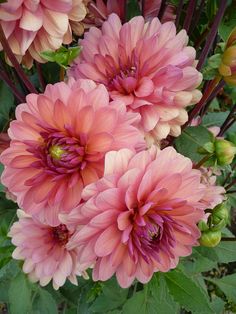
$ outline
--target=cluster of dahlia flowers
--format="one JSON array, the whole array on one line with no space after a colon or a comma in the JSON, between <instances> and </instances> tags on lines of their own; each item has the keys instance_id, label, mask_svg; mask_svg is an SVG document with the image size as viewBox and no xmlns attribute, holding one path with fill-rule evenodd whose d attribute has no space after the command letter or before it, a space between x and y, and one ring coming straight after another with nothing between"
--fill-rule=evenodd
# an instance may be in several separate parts
<instances>
[{"instance_id":1,"label":"cluster of dahlia flowers","mask_svg":"<svg viewBox=\"0 0 236 314\"><path fill-rule=\"evenodd\" d=\"M184 29L178 33L173 22L161 24L157 17L147 22L139 15L123 25L118 15L112 13L100 28L91 27L81 42L82 52L68 72L68 81L47 86L43 94L28 94L25 102L16 108L16 120L12 121L8 133L11 139L10 146L1 155L1 161L5 167L1 180L16 200L22 210L18 210L18 221L13 224L9 233L16 248L13 253L14 259L24 260L23 269L32 281L39 281L42 286L47 285L51 280L55 289L63 285L68 277L73 284L77 283L77 275L87 276L86 269L93 268L93 280L106 280L115 274L121 287L129 287L135 279L146 284L156 271L166 272L177 266L180 257L190 255L193 246L197 245L200 234L197 224L205 215L204 210L222 202L224 190L216 186L209 172L194 169L191 160L178 153L171 147L160 150L160 141L169 135L178 136L181 132L181 127L188 119L186 107L199 101L201 94L197 88L203 76L196 70L195 50L187 45L188 37ZM61 44L70 32L69 22L74 3L78 5L80 1L58 1L58 13L52 13L53 1L23 1L12 1L16 5L10 9L19 10L18 18L11 19L8 3L0 6L11 23L2 24L9 28L8 40L20 44L22 36L30 36L25 47L17 46L16 54L27 57L28 53L37 60L36 54L47 37L47 42ZM34 17L35 32L28 34L29 16ZM67 11L64 24L59 17L64 16Z\"/></svg>"}]
</instances>

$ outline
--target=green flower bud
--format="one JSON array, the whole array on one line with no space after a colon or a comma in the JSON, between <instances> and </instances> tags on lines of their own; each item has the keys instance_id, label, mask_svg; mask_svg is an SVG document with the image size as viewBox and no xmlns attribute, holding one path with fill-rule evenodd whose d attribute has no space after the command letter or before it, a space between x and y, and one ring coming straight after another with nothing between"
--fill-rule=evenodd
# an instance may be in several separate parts
<instances>
[{"instance_id":1,"label":"green flower bud","mask_svg":"<svg viewBox=\"0 0 236 314\"><path fill-rule=\"evenodd\" d=\"M221 230L215 231L208 230L208 231L203 232L200 239L199 238L199 243L203 246L210 247L214 247L218 245L221 239Z\"/></svg>"},{"instance_id":2,"label":"green flower bud","mask_svg":"<svg viewBox=\"0 0 236 314\"><path fill-rule=\"evenodd\" d=\"M209 227L205 221L201 220L198 224L198 227L200 231L206 231L210 228Z\"/></svg>"},{"instance_id":3,"label":"green flower bud","mask_svg":"<svg viewBox=\"0 0 236 314\"><path fill-rule=\"evenodd\" d=\"M236 147L230 142L226 140L222 139L216 139L215 142L215 153L217 160L218 165L222 166L230 164L234 158L236 151Z\"/></svg>"},{"instance_id":4,"label":"green flower bud","mask_svg":"<svg viewBox=\"0 0 236 314\"><path fill-rule=\"evenodd\" d=\"M214 225L218 225L221 221L224 221L226 226L228 219L229 215L228 210L224 203L218 205L213 209L212 216L212 221Z\"/></svg>"}]
</instances>

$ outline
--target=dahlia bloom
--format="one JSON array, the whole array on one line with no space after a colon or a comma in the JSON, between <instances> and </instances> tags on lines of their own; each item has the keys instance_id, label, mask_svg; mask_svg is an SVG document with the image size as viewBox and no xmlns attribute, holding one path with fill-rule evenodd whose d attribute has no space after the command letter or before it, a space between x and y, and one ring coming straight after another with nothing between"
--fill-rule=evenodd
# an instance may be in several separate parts
<instances>
[{"instance_id":1,"label":"dahlia bloom","mask_svg":"<svg viewBox=\"0 0 236 314\"><path fill-rule=\"evenodd\" d=\"M221 186L217 186L216 183L217 177L211 168L209 168L201 167L200 170L202 174L201 178L201 182L206 186L205 192L203 196L201 201L205 206L207 208L213 209L215 206L223 202L225 198L224 194L226 193L225 189Z\"/></svg>"},{"instance_id":2,"label":"dahlia bloom","mask_svg":"<svg viewBox=\"0 0 236 314\"><path fill-rule=\"evenodd\" d=\"M64 284L67 278L74 284L77 285L77 280L76 275L82 275L78 270L78 250L75 248L71 250L67 248L73 235L74 230L64 224L60 224L56 226L45 225L26 214L22 210L18 210L17 213L19 220L13 224L8 235L12 238L12 242L16 247L12 255L14 259L20 260L24 260L23 271L28 274L30 280L34 282L40 281L39 282L41 286L45 286L52 280L54 289L57 289ZM82 276L87 277L87 275L84 271Z\"/></svg>"},{"instance_id":3,"label":"dahlia bloom","mask_svg":"<svg viewBox=\"0 0 236 314\"><path fill-rule=\"evenodd\" d=\"M12 193L16 195L18 204L28 213L35 215L42 220L54 225L58 224L58 212L68 212L80 203L82 187L95 181L103 175L105 153L111 150L117 150L124 147L138 148L143 149L145 144L142 135L132 123L138 123L140 118L138 114L126 112L125 105L117 101L109 103L109 94L103 85L96 86L91 80L80 80L76 82L72 80L68 85L63 82L47 86L44 94L31 94L26 97L26 103L17 106L16 113L16 120L11 122L8 132L11 139L10 147L1 154L1 161L5 167L2 177L2 182Z\"/></svg>"},{"instance_id":4,"label":"dahlia bloom","mask_svg":"<svg viewBox=\"0 0 236 314\"><path fill-rule=\"evenodd\" d=\"M204 193L204 185L200 184L201 171L192 169L192 161L179 154L173 148L169 147L157 152L153 149L135 154L126 148L116 152L109 152L106 156L104 177L95 183L85 187L82 196L85 201L77 208L72 210L68 217L68 223L84 226L76 232L71 241L70 248L77 247L79 251L79 264L87 267L94 264L93 275L94 280L107 280L115 273L120 286L124 288L129 287L135 278L144 283L149 281L154 272L160 271L165 272L176 267L180 256L186 256L191 254L192 246L198 245L197 239L201 236L196 224L204 217L204 207L200 201Z\"/></svg>"},{"instance_id":5,"label":"dahlia bloom","mask_svg":"<svg viewBox=\"0 0 236 314\"><path fill-rule=\"evenodd\" d=\"M176 29L173 21L161 24L157 17L146 23L141 16L135 17L123 25L117 15L112 14L102 26L101 30L97 28L92 28L85 34L85 38L80 42L83 48L82 52L70 69L68 75L77 78L89 78L106 86L112 99L115 100L119 99L125 102L128 110L140 113L142 118L139 127L155 140L165 139L167 135L178 136L181 132L181 126L187 121L188 117L185 107L197 103L201 97L200 91L196 90L202 79L202 75L195 68L196 64L195 57L196 53L194 48L187 46L188 38L185 30L180 31L176 36Z\"/></svg>"},{"instance_id":6,"label":"dahlia bloom","mask_svg":"<svg viewBox=\"0 0 236 314\"><path fill-rule=\"evenodd\" d=\"M56 1L50 0L39 0L35 1L25 0L12 0L0 4L0 22L6 37L11 48L18 60L30 68L34 59L40 62L44 62L40 55L40 52L48 50L56 50L63 44L69 44L72 40L70 21L80 21L86 16L86 8L82 0L60 0Z\"/></svg>"}]
</instances>

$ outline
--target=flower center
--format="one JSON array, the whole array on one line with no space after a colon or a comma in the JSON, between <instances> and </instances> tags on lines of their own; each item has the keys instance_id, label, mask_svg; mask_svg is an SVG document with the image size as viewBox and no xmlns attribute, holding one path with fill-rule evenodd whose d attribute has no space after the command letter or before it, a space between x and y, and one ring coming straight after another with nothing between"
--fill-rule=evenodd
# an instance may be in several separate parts
<instances>
[{"instance_id":1,"label":"flower center","mask_svg":"<svg viewBox=\"0 0 236 314\"><path fill-rule=\"evenodd\" d=\"M52 157L57 160L60 160L62 155L66 153L65 150L64 150L58 145L52 145L49 150L49 152Z\"/></svg>"},{"instance_id":2,"label":"flower center","mask_svg":"<svg viewBox=\"0 0 236 314\"><path fill-rule=\"evenodd\" d=\"M54 240L55 241L61 246L62 246L66 245L70 237L70 235L69 231L66 226L67 225L61 224L59 226L55 227L52 228L52 236Z\"/></svg>"}]
</instances>

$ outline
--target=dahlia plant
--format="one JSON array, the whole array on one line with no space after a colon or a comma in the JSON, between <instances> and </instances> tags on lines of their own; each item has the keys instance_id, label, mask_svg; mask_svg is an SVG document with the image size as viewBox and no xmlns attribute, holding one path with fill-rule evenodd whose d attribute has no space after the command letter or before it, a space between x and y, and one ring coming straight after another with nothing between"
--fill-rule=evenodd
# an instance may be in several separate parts
<instances>
[{"instance_id":1,"label":"dahlia plant","mask_svg":"<svg viewBox=\"0 0 236 314\"><path fill-rule=\"evenodd\" d=\"M236 88L235 76L236 70L236 5L234 1L130 0L34 0L1 0L0 8L0 216L0 312L16 314L39 313L94 313L98 314L161 313L236 313L236 300L234 290L236 286L236 226L235 221L236 185Z\"/></svg>"}]
</instances>

